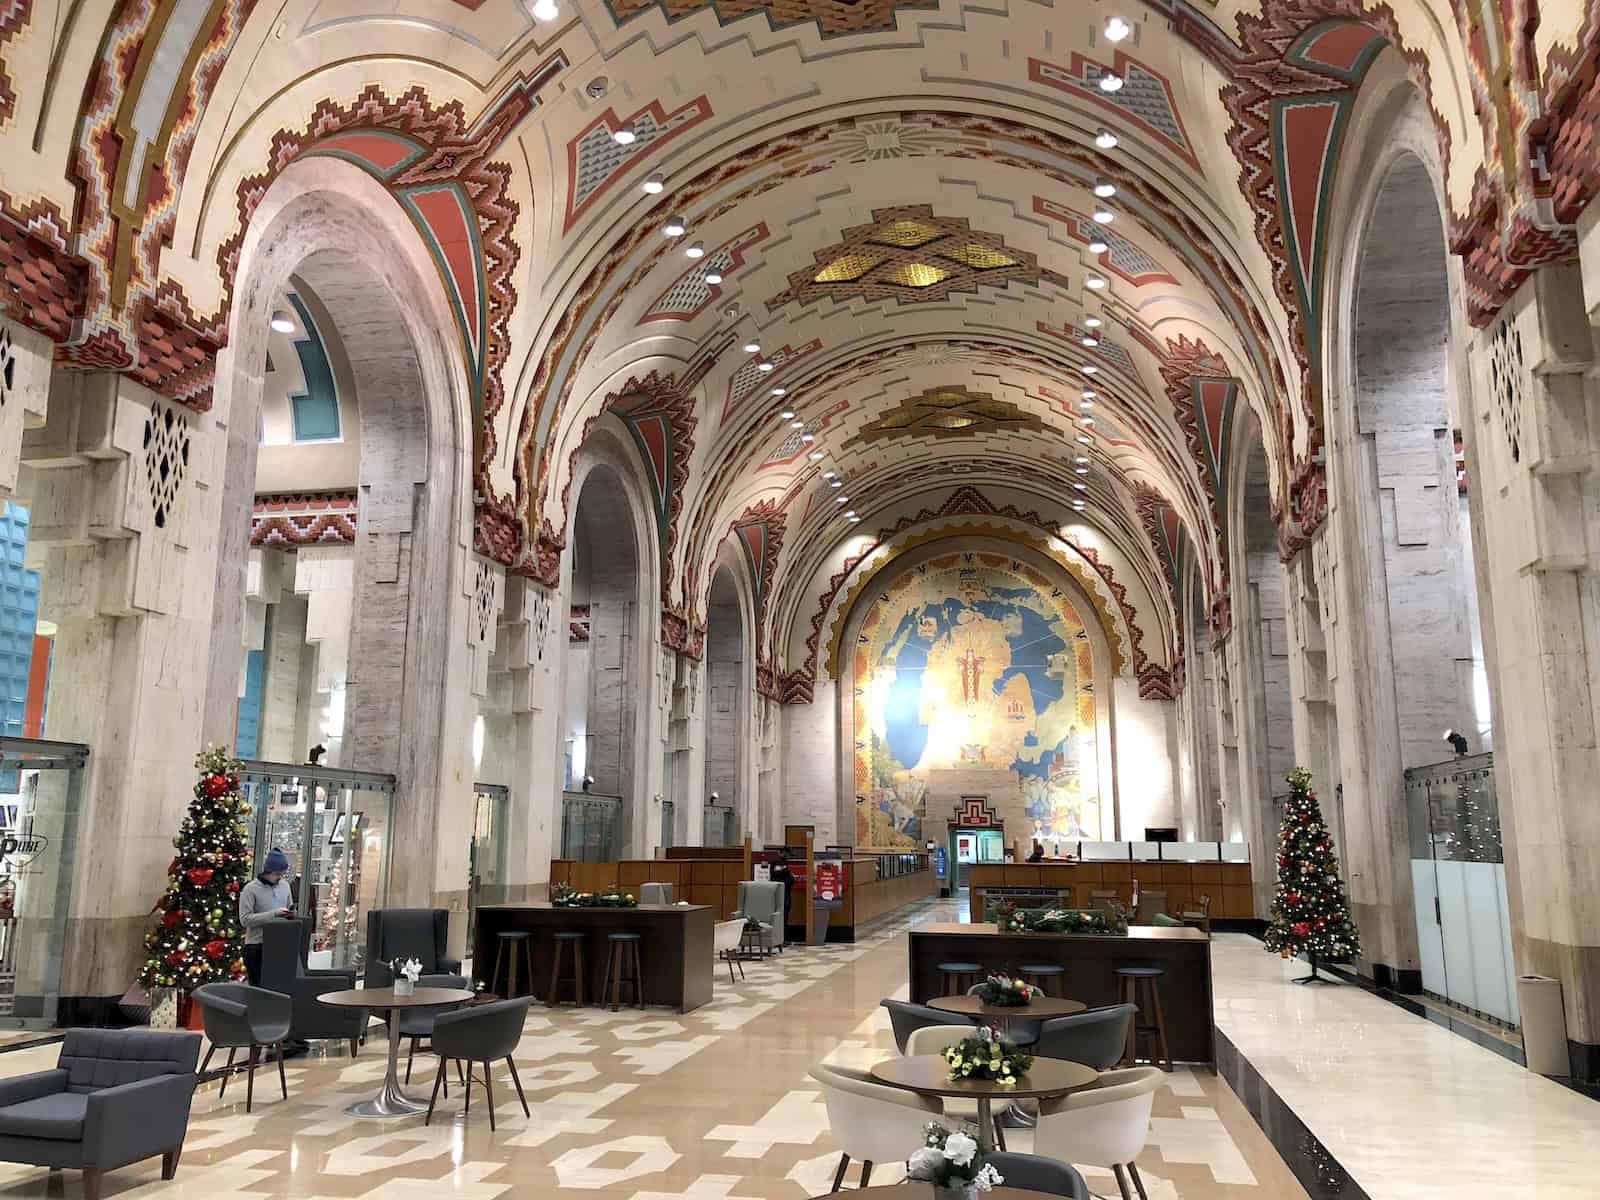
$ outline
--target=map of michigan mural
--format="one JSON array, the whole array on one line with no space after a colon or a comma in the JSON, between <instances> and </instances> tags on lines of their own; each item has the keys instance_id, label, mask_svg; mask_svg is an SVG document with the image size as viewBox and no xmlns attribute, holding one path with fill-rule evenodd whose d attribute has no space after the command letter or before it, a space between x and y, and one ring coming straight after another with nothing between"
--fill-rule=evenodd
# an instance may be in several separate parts
<instances>
[{"instance_id":1,"label":"map of michigan mural","mask_svg":"<svg viewBox=\"0 0 1600 1200\"><path fill-rule=\"evenodd\" d=\"M939 556L904 573L873 601L861 624L854 656L857 846L887 849L922 847L928 772L944 767L983 766L1008 770L1018 778L1032 837L1061 840L1099 837L1092 650L1081 619L1063 591L1028 564L996 554L973 552Z\"/></svg>"}]
</instances>

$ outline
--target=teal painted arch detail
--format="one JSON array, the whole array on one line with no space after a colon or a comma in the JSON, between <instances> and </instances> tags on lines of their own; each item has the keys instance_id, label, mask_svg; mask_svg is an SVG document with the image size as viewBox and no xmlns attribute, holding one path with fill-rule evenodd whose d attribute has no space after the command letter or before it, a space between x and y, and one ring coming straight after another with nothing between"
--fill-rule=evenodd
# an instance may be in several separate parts
<instances>
[{"instance_id":1,"label":"teal painted arch detail","mask_svg":"<svg viewBox=\"0 0 1600 1200\"><path fill-rule=\"evenodd\" d=\"M322 335L308 307L298 294L290 292L288 299L299 320L302 334L291 338L307 390L289 394L293 439L296 443L340 440L342 433L337 386Z\"/></svg>"}]
</instances>

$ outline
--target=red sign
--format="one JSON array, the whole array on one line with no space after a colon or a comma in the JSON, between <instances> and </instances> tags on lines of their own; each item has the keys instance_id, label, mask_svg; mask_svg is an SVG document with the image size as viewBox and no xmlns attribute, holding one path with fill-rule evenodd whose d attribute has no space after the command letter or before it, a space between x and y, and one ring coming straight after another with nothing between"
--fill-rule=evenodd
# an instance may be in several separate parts
<instances>
[{"instance_id":1,"label":"red sign","mask_svg":"<svg viewBox=\"0 0 1600 1200\"><path fill-rule=\"evenodd\" d=\"M842 900L846 886L843 865L840 861L829 860L816 862L816 875L815 894L818 899L827 902L836 902Z\"/></svg>"}]
</instances>

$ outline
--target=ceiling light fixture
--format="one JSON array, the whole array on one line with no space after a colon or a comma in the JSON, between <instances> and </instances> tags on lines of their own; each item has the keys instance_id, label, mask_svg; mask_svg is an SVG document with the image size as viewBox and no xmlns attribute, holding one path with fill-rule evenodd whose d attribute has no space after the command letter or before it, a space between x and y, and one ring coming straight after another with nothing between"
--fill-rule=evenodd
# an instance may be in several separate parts
<instances>
[{"instance_id":1,"label":"ceiling light fixture","mask_svg":"<svg viewBox=\"0 0 1600 1200\"><path fill-rule=\"evenodd\" d=\"M776 386L771 389L770 394L775 397L781 397L786 395L787 388L780 386Z\"/></svg>"},{"instance_id":2,"label":"ceiling light fixture","mask_svg":"<svg viewBox=\"0 0 1600 1200\"><path fill-rule=\"evenodd\" d=\"M555 0L536 0L530 10L531 15L538 21L547 22L555 20L559 15L559 9Z\"/></svg>"},{"instance_id":3,"label":"ceiling light fixture","mask_svg":"<svg viewBox=\"0 0 1600 1200\"><path fill-rule=\"evenodd\" d=\"M1081 412L1086 413L1092 410L1093 406L1093 401L1087 400L1081 400L1079 406Z\"/></svg>"},{"instance_id":4,"label":"ceiling light fixture","mask_svg":"<svg viewBox=\"0 0 1600 1200\"><path fill-rule=\"evenodd\" d=\"M809 458L813 461L821 461L825 456L821 450L812 450L809 454Z\"/></svg>"},{"instance_id":5,"label":"ceiling light fixture","mask_svg":"<svg viewBox=\"0 0 1600 1200\"><path fill-rule=\"evenodd\" d=\"M1077 490L1082 491L1086 491L1088 487L1087 483L1079 481L1073 483L1073 487Z\"/></svg>"},{"instance_id":6,"label":"ceiling light fixture","mask_svg":"<svg viewBox=\"0 0 1600 1200\"><path fill-rule=\"evenodd\" d=\"M830 487L838 489L843 486L842 480L835 478L830 478Z\"/></svg>"},{"instance_id":7,"label":"ceiling light fixture","mask_svg":"<svg viewBox=\"0 0 1600 1200\"><path fill-rule=\"evenodd\" d=\"M1116 187L1112 182L1105 180L1098 180L1093 187L1093 194L1098 197L1104 199L1108 199L1116 195L1117 191Z\"/></svg>"},{"instance_id":8,"label":"ceiling light fixture","mask_svg":"<svg viewBox=\"0 0 1600 1200\"><path fill-rule=\"evenodd\" d=\"M1086 466L1089 462L1089 458L1081 454L1076 457L1077 466Z\"/></svg>"},{"instance_id":9,"label":"ceiling light fixture","mask_svg":"<svg viewBox=\"0 0 1600 1200\"><path fill-rule=\"evenodd\" d=\"M794 410L785 408L780 414L780 419L787 421L795 419L795 414Z\"/></svg>"},{"instance_id":10,"label":"ceiling light fixture","mask_svg":"<svg viewBox=\"0 0 1600 1200\"><path fill-rule=\"evenodd\" d=\"M293 316L286 310L277 310L272 315L269 323L272 330L281 333L292 333L297 329Z\"/></svg>"},{"instance_id":11,"label":"ceiling light fixture","mask_svg":"<svg viewBox=\"0 0 1600 1200\"><path fill-rule=\"evenodd\" d=\"M1104 27L1105 38L1114 43L1121 42L1129 36L1132 31L1130 23L1121 16L1114 15L1107 18Z\"/></svg>"},{"instance_id":12,"label":"ceiling light fixture","mask_svg":"<svg viewBox=\"0 0 1600 1200\"><path fill-rule=\"evenodd\" d=\"M823 478L830 480L835 479L836 472L831 470L823 472Z\"/></svg>"},{"instance_id":13,"label":"ceiling light fixture","mask_svg":"<svg viewBox=\"0 0 1600 1200\"><path fill-rule=\"evenodd\" d=\"M1096 336L1092 334L1087 334L1081 338L1081 344L1087 348L1096 348L1100 343L1100 339Z\"/></svg>"},{"instance_id":14,"label":"ceiling light fixture","mask_svg":"<svg viewBox=\"0 0 1600 1200\"><path fill-rule=\"evenodd\" d=\"M1080 419L1082 424L1087 427L1093 427L1095 424L1095 419L1091 416L1085 416Z\"/></svg>"},{"instance_id":15,"label":"ceiling light fixture","mask_svg":"<svg viewBox=\"0 0 1600 1200\"><path fill-rule=\"evenodd\" d=\"M1101 91L1108 93L1114 93L1121 90L1124 84L1123 77L1113 72L1104 72L1099 76L1098 85Z\"/></svg>"},{"instance_id":16,"label":"ceiling light fixture","mask_svg":"<svg viewBox=\"0 0 1600 1200\"><path fill-rule=\"evenodd\" d=\"M1086 434L1078 434L1076 438L1078 443L1086 445L1092 444L1092 440L1090 436Z\"/></svg>"},{"instance_id":17,"label":"ceiling light fixture","mask_svg":"<svg viewBox=\"0 0 1600 1200\"><path fill-rule=\"evenodd\" d=\"M723 276L720 271L713 268L707 271L703 277L706 284L714 286L720 284L723 280Z\"/></svg>"},{"instance_id":18,"label":"ceiling light fixture","mask_svg":"<svg viewBox=\"0 0 1600 1200\"><path fill-rule=\"evenodd\" d=\"M663 235L670 238L681 237L686 231L686 226L682 217L675 215L669 217L663 225L662 230Z\"/></svg>"},{"instance_id":19,"label":"ceiling light fixture","mask_svg":"<svg viewBox=\"0 0 1600 1200\"><path fill-rule=\"evenodd\" d=\"M857 515L854 510L847 510L845 514L847 518L855 519Z\"/></svg>"},{"instance_id":20,"label":"ceiling light fixture","mask_svg":"<svg viewBox=\"0 0 1600 1200\"><path fill-rule=\"evenodd\" d=\"M1099 369L1097 365L1091 363L1083 366L1079 369L1086 375L1094 375L1098 373Z\"/></svg>"},{"instance_id":21,"label":"ceiling light fixture","mask_svg":"<svg viewBox=\"0 0 1600 1200\"><path fill-rule=\"evenodd\" d=\"M1102 225L1107 225L1113 222L1115 218L1115 214L1109 209L1102 207L1097 207L1093 214L1093 218L1096 223Z\"/></svg>"},{"instance_id":22,"label":"ceiling light fixture","mask_svg":"<svg viewBox=\"0 0 1600 1200\"><path fill-rule=\"evenodd\" d=\"M632 145L636 140L636 134L631 125L626 124L617 127L612 133L612 138L615 143L622 146Z\"/></svg>"},{"instance_id":23,"label":"ceiling light fixture","mask_svg":"<svg viewBox=\"0 0 1600 1200\"><path fill-rule=\"evenodd\" d=\"M815 435L810 432L804 432L801 437L802 444L809 444L813 443L815 439Z\"/></svg>"},{"instance_id":24,"label":"ceiling light fixture","mask_svg":"<svg viewBox=\"0 0 1600 1200\"><path fill-rule=\"evenodd\" d=\"M841 494L834 498L836 504L843 504L848 503L849 499L847 495L841 493Z\"/></svg>"},{"instance_id":25,"label":"ceiling light fixture","mask_svg":"<svg viewBox=\"0 0 1600 1200\"><path fill-rule=\"evenodd\" d=\"M759 353L761 348L759 341L752 339L743 344L743 351L749 354L755 354Z\"/></svg>"},{"instance_id":26,"label":"ceiling light fixture","mask_svg":"<svg viewBox=\"0 0 1600 1200\"><path fill-rule=\"evenodd\" d=\"M704 256L705 250L703 243L697 241L687 246L684 251L685 255L692 259L698 259Z\"/></svg>"},{"instance_id":27,"label":"ceiling light fixture","mask_svg":"<svg viewBox=\"0 0 1600 1200\"><path fill-rule=\"evenodd\" d=\"M1081 475L1087 475L1089 472L1089 468L1081 466L1074 468L1076 474Z\"/></svg>"},{"instance_id":28,"label":"ceiling light fixture","mask_svg":"<svg viewBox=\"0 0 1600 1200\"><path fill-rule=\"evenodd\" d=\"M655 173L646 178L641 185L644 192L653 195L660 194L664 189L664 179L661 174Z\"/></svg>"},{"instance_id":29,"label":"ceiling light fixture","mask_svg":"<svg viewBox=\"0 0 1600 1200\"><path fill-rule=\"evenodd\" d=\"M794 429L804 429L804 422L797 419L790 422L790 427Z\"/></svg>"},{"instance_id":30,"label":"ceiling light fixture","mask_svg":"<svg viewBox=\"0 0 1600 1200\"><path fill-rule=\"evenodd\" d=\"M1097 392L1092 390L1084 390L1081 394L1082 401L1092 403L1097 397Z\"/></svg>"},{"instance_id":31,"label":"ceiling light fixture","mask_svg":"<svg viewBox=\"0 0 1600 1200\"><path fill-rule=\"evenodd\" d=\"M1103 236L1095 235L1088 243L1088 249L1093 254L1103 254L1110 250L1110 246Z\"/></svg>"},{"instance_id":32,"label":"ceiling light fixture","mask_svg":"<svg viewBox=\"0 0 1600 1200\"><path fill-rule=\"evenodd\" d=\"M763 359L756 363L758 371L765 373L771 373L775 368L775 364L769 360Z\"/></svg>"},{"instance_id":33,"label":"ceiling light fixture","mask_svg":"<svg viewBox=\"0 0 1600 1200\"><path fill-rule=\"evenodd\" d=\"M1096 316L1091 315L1085 317L1083 323L1086 328L1095 329L1101 327L1103 323L1102 319Z\"/></svg>"},{"instance_id":34,"label":"ceiling light fixture","mask_svg":"<svg viewBox=\"0 0 1600 1200\"><path fill-rule=\"evenodd\" d=\"M852 516L847 519L852 523L859 523L863 519L859 516Z\"/></svg>"},{"instance_id":35,"label":"ceiling light fixture","mask_svg":"<svg viewBox=\"0 0 1600 1200\"><path fill-rule=\"evenodd\" d=\"M1103 277L1091 275L1085 279L1085 285L1092 290L1100 290L1106 288L1107 282Z\"/></svg>"},{"instance_id":36,"label":"ceiling light fixture","mask_svg":"<svg viewBox=\"0 0 1600 1200\"><path fill-rule=\"evenodd\" d=\"M1107 129L1100 129L1095 138L1095 143L1098 148L1108 151L1114 149L1119 143L1118 137Z\"/></svg>"}]
</instances>

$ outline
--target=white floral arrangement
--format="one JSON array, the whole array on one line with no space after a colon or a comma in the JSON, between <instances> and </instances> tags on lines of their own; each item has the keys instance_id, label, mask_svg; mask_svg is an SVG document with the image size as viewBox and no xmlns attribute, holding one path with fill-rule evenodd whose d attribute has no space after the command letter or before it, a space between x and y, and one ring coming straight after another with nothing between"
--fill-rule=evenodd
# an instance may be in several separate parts
<instances>
[{"instance_id":1,"label":"white floral arrangement","mask_svg":"<svg viewBox=\"0 0 1600 1200\"><path fill-rule=\"evenodd\" d=\"M1004 1181L992 1164L987 1163L975 1137L964 1130L951 1130L937 1122L930 1122L926 1128L925 1144L908 1159L908 1178L930 1182L937 1188L987 1191Z\"/></svg>"},{"instance_id":2,"label":"white floral arrangement","mask_svg":"<svg viewBox=\"0 0 1600 1200\"><path fill-rule=\"evenodd\" d=\"M1007 1039L992 1025L977 1027L972 1035L944 1049L943 1056L949 1067L948 1079L954 1082L964 1079L994 1080L1003 1085L1015 1085L1031 1066L1033 1058Z\"/></svg>"},{"instance_id":3,"label":"white floral arrangement","mask_svg":"<svg viewBox=\"0 0 1600 1200\"><path fill-rule=\"evenodd\" d=\"M422 967L419 961L413 957L402 962L397 959L389 964L393 972L397 978L404 977L413 988L422 974Z\"/></svg>"}]
</instances>

